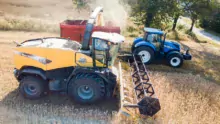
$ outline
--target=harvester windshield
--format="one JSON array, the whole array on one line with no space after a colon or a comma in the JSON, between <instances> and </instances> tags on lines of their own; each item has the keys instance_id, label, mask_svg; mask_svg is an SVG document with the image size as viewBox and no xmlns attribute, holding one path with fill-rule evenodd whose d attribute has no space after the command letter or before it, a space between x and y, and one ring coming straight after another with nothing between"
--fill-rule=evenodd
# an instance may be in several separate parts
<instances>
[{"instance_id":1,"label":"harvester windshield","mask_svg":"<svg viewBox=\"0 0 220 124\"><path fill-rule=\"evenodd\" d=\"M109 66L113 66L118 54L120 46L120 44L111 44L110 47L110 57L111 59L109 63Z\"/></svg>"}]
</instances>

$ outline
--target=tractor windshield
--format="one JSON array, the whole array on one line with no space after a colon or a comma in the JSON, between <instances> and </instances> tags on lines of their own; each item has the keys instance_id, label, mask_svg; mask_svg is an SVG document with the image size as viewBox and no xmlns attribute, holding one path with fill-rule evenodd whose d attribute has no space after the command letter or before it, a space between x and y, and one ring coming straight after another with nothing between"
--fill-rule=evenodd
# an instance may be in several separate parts
<instances>
[{"instance_id":1,"label":"tractor windshield","mask_svg":"<svg viewBox=\"0 0 220 124\"><path fill-rule=\"evenodd\" d=\"M162 35L157 34L145 33L144 38L144 40L151 42L161 42Z\"/></svg>"},{"instance_id":2,"label":"tractor windshield","mask_svg":"<svg viewBox=\"0 0 220 124\"><path fill-rule=\"evenodd\" d=\"M162 42L162 35L153 33L150 33L146 32L144 36L144 40L149 42L155 46L156 48L156 50L160 50Z\"/></svg>"}]
</instances>

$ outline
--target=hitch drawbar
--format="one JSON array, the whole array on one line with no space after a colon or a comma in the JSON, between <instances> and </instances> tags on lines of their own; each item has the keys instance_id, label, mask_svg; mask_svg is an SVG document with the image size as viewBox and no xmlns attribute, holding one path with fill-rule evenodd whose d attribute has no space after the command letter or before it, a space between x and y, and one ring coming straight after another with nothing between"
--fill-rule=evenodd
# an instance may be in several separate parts
<instances>
[{"instance_id":1,"label":"hitch drawbar","mask_svg":"<svg viewBox=\"0 0 220 124\"><path fill-rule=\"evenodd\" d=\"M129 115L131 113L129 109L130 108L138 108L141 115L152 116L156 114L161 108L160 106L159 99L156 97L154 89L151 83L149 83L150 79L146 68L142 61L141 57L132 55L133 60L129 59L128 62L128 63L130 67L130 75L132 79L134 96L136 98L132 98L127 94L132 91L129 91L129 87L126 85L129 83L125 83L125 78L122 73L121 64L121 62L119 62L120 82L120 96L121 100L120 101L121 105L121 109L122 113L125 113Z\"/></svg>"}]
</instances>

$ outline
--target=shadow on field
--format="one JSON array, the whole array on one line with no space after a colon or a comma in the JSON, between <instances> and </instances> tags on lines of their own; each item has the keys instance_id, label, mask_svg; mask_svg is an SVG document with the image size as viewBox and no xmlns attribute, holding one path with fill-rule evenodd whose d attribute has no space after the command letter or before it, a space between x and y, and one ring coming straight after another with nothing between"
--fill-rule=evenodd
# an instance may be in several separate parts
<instances>
[{"instance_id":1,"label":"shadow on field","mask_svg":"<svg viewBox=\"0 0 220 124\"><path fill-rule=\"evenodd\" d=\"M166 61L167 60L159 60L154 62L150 65L147 65L147 68L153 71L172 72L186 73L199 74L205 78L214 82L217 82L219 85L220 80L220 76L219 78L220 72L220 66L216 66L219 65L220 65L220 55L219 55L215 53L207 46L204 46L207 44L201 44L201 45L196 43L196 45L199 45L199 48L197 48L198 46L193 47L190 49L190 53L192 56L192 60L188 61L184 61L183 66L179 68L173 68L168 65ZM181 43L181 45L184 49L189 48L191 47L183 43Z\"/></svg>"},{"instance_id":2,"label":"shadow on field","mask_svg":"<svg viewBox=\"0 0 220 124\"><path fill-rule=\"evenodd\" d=\"M68 95L64 95L59 93L50 93L46 96L37 100L30 100L23 98L20 94L18 89L16 89L8 94L1 102L4 105L10 108L15 109L19 108L20 110L24 109L28 109L27 106L38 106L51 107L55 109L57 108L62 109L62 107L67 107L72 109L93 110L97 110L101 111L108 112L118 111L119 107L118 109L119 101L115 98L107 99L95 104L89 105L81 105L77 103L74 102Z\"/></svg>"}]
</instances>

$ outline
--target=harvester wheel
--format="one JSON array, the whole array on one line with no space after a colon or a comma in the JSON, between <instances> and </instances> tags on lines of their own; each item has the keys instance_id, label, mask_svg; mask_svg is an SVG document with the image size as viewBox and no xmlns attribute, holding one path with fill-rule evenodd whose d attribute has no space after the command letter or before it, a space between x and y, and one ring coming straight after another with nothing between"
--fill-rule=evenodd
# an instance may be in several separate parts
<instances>
[{"instance_id":1,"label":"harvester wheel","mask_svg":"<svg viewBox=\"0 0 220 124\"><path fill-rule=\"evenodd\" d=\"M170 66L176 68L181 67L183 63L183 58L181 54L175 53L173 54L171 54L170 57L169 55L167 60Z\"/></svg>"},{"instance_id":2,"label":"harvester wheel","mask_svg":"<svg viewBox=\"0 0 220 124\"><path fill-rule=\"evenodd\" d=\"M77 74L70 82L68 88L68 93L71 98L75 101L82 104L90 104L98 101L105 97L105 87L104 82L99 76L91 74L81 73L83 74Z\"/></svg>"},{"instance_id":3,"label":"harvester wheel","mask_svg":"<svg viewBox=\"0 0 220 124\"><path fill-rule=\"evenodd\" d=\"M26 76L20 81L19 90L22 95L23 96L28 99L33 99L31 100L37 99L43 96L43 94L44 96L47 89L47 85L48 83L44 80L39 77L33 76Z\"/></svg>"},{"instance_id":4,"label":"harvester wheel","mask_svg":"<svg viewBox=\"0 0 220 124\"><path fill-rule=\"evenodd\" d=\"M150 64L154 58L154 52L151 48L143 46L141 47L139 47L134 50L134 54L137 55L141 56L142 58L143 63L146 64Z\"/></svg>"}]
</instances>

